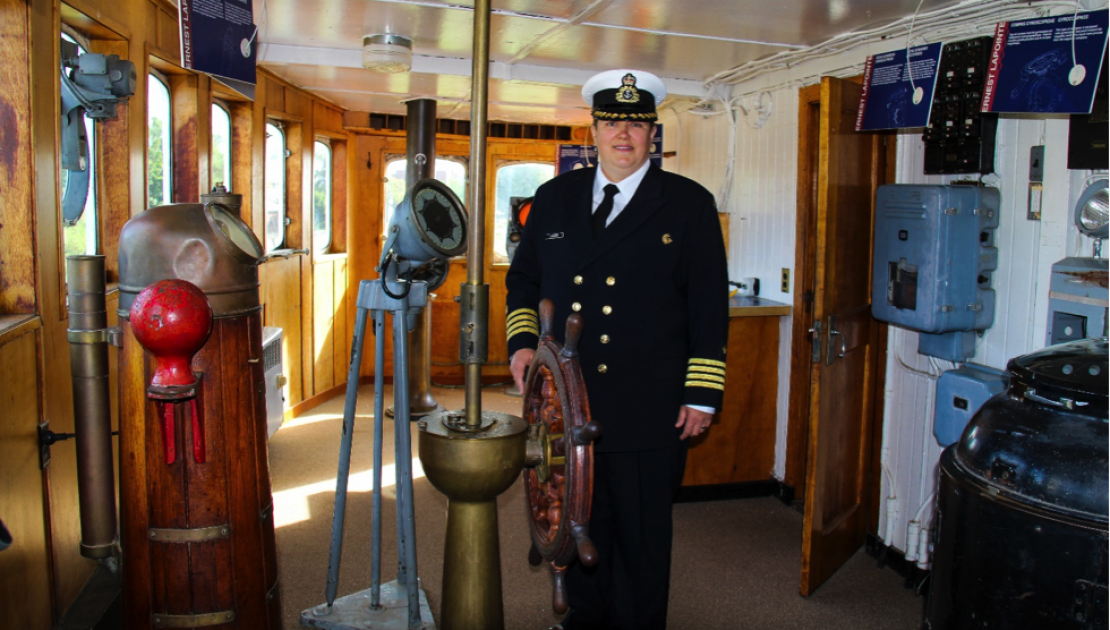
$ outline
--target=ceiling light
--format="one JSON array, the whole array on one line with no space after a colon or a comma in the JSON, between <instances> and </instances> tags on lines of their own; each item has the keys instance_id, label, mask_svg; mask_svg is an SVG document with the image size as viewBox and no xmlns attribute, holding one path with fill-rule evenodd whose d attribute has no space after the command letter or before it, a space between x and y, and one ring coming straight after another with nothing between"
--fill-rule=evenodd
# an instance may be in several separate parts
<instances>
[{"instance_id":1,"label":"ceiling light","mask_svg":"<svg viewBox=\"0 0 1110 630\"><path fill-rule=\"evenodd\" d=\"M368 69L383 73L396 73L410 71L412 62L412 40L408 37L392 34L375 34L364 36L363 41L363 66Z\"/></svg>"},{"instance_id":2,"label":"ceiling light","mask_svg":"<svg viewBox=\"0 0 1110 630\"><path fill-rule=\"evenodd\" d=\"M1085 188L1075 207L1074 214L1074 222L1078 230L1086 236L1097 239L1105 239L1108 235L1108 222L1110 222L1110 196L1107 179L1098 179Z\"/></svg>"}]
</instances>

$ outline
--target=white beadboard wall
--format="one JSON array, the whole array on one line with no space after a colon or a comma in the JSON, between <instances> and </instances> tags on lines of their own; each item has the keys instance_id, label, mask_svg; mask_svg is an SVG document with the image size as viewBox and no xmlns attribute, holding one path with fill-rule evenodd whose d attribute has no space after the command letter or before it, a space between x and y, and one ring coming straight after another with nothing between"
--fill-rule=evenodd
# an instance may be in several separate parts
<instances>
[{"instance_id":1,"label":"white beadboard wall","mask_svg":"<svg viewBox=\"0 0 1110 630\"><path fill-rule=\"evenodd\" d=\"M760 297L789 304L793 303L793 272L795 252L795 228L797 136L797 89L782 89L772 92L772 115L761 129L752 128L741 112L737 112L736 132L732 135L727 115L705 117L686 113L664 112L664 150L678 153L664 167L698 181L721 199L721 187L726 168L729 137L735 137L736 157L732 190L726 207L719 208L730 215L728 242L730 279L737 282L742 277L759 277L761 285ZM777 432L775 466L767 475L781 479L785 472L785 451L789 389L789 364L792 317L780 317L779 365L767 367L779 371L779 384L777 399ZM784 267L791 270L790 291L781 291L781 272Z\"/></svg>"},{"instance_id":2,"label":"white beadboard wall","mask_svg":"<svg viewBox=\"0 0 1110 630\"><path fill-rule=\"evenodd\" d=\"M762 297L793 304L793 293L779 291L780 269L789 268L794 277L798 87L815 82L818 74L844 75L861 66L866 56L897 48L893 42L880 42L764 76L733 87L733 94L751 94L769 88L774 112L762 128L754 129L738 111L734 133L725 115L705 118L689 113L663 112L665 150L678 152L664 166L699 181L720 198L731 138L736 150L735 175L729 203L720 209L731 214L728 238L730 278L753 276L762 279ZM1007 116L1000 121L996 144L996 174L984 178L985 183L1001 188L1001 223L995 238L1000 252L999 268L993 278L998 300L996 322L982 337L972 362L1002 369L1010 358L1044 347L1051 263L1069 255L1089 255L1091 244L1072 227L1070 213L1089 173L1066 170L1067 118ZM879 531L885 543L906 552L907 526L934 491L940 451L932 434L935 377L919 373L937 373L945 367L917 354L917 333L891 326L887 365L882 454L882 494L893 499L882 504ZM781 479L784 473L788 394L791 317L782 317L780 340L777 444L773 476ZM898 183L946 183L956 177L927 177L922 174L923 147L918 132L899 135ZM1029 148L1039 143L1046 146L1042 221L1026 220ZM931 515L927 506L922 513L926 525ZM969 30L966 37L985 34Z\"/></svg>"}]
</instances>

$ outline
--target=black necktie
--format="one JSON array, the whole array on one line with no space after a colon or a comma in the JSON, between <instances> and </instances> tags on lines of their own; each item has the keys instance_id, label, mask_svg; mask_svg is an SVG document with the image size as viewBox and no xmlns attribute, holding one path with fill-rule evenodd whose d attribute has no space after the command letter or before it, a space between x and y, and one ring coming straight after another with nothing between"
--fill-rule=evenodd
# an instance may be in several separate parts
<instances>
[{"instance_id":1,"label":"black necktie","mask_svg":"<svg viewBox=\"0 0 1110 630\"><path fill-rule=\"evenodd\" d=\"M601 232L605 227L613 208L613 202L615 195L619 193L620 189L614 184L607 184L604 189L604 197L592 215L592 226L595 239L599 236Z\"/></svg>"}]
</instances>

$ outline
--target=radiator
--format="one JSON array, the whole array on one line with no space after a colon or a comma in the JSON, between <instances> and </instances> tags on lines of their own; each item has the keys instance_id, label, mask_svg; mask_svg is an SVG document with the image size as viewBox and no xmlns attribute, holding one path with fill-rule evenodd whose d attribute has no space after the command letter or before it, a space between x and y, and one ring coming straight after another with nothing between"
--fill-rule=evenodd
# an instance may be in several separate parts
<instances>
[{"instance_id":1,"label":"radiator","mask_svg":"<svg viewBox=\"0 0 1110 630\"><path fill-rule=\"evenodd\" d=\"M285 399L284 394L284 386L287 380L282 371L282 344L283 332L281 328L271 327L263 327L263 349L264 379L266 390L266 413L268 437L272 436L282 426Z\"/></svg>"}]
</instances>

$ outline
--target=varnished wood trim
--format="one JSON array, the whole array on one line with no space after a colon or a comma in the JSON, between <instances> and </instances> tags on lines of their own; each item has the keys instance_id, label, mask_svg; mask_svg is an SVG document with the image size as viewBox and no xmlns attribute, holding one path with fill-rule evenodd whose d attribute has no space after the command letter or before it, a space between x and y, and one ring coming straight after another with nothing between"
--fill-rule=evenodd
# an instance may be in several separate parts
<instances>
[{"instance_id":1,"label":"varnished wood trim","mask_svg":"<svg viewBox=\"0 0 1110 630\"><path fill-rule=\"evenodd\" d=\"M38 315L30 314L23 315L15 314L0 314L0 347L19 338L28 333L42 328L42 320Z\"/></svg>"},{"instance_id":2,"label":"varnished wood trim","mask_svg":"<svg viewBox=\"0 0 1110 630\"><path fill-rule=\"evenodd\" d=\"M785 304L774 306L736 306L730 307L729 312L730 317L751 317L774 316L782 316L791 314L791 306Z\"/></svg>"},{"instance_id":3,"label":"varnished wood trim","mask_svg":"<svg viewBox=\"0 0 1110 630\"><path fill-rule=\"evenodd\" d=\"M72 27L84 34L91 39L131 40L132 36L130 29L106 16L98 9L85 0L66 0L60 7L62 23Z\"/></svg>"}]
</instances>

